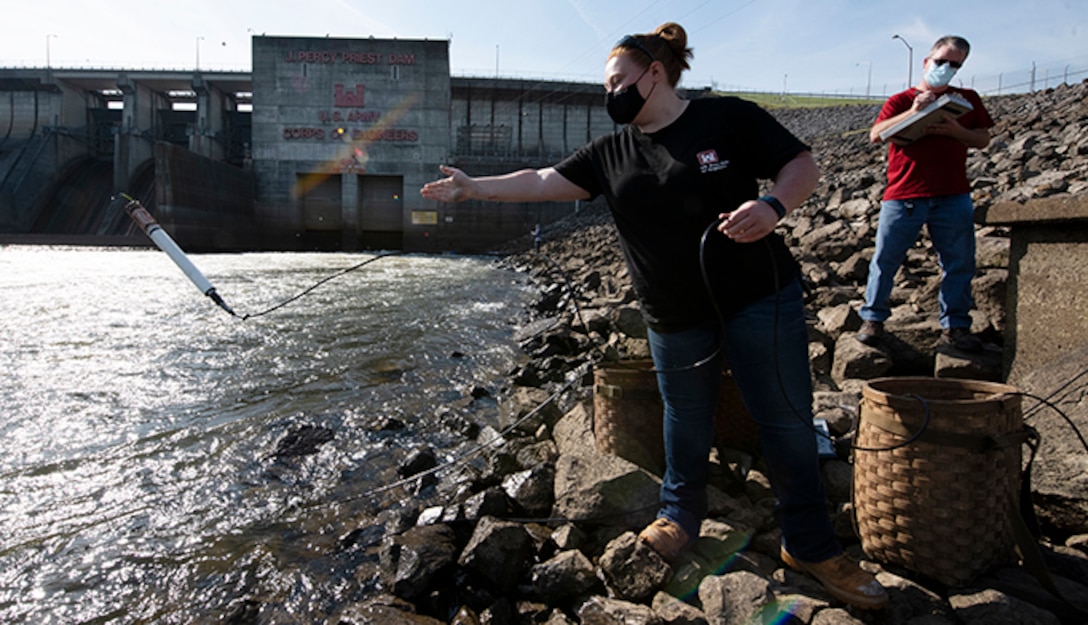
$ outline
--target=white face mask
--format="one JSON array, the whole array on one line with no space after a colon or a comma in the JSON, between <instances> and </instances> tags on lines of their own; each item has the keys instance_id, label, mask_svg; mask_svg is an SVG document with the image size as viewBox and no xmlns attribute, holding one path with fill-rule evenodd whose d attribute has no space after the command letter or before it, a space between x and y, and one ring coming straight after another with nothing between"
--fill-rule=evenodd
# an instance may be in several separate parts
<instances>
[{"instance_id":1,"label":"white face mask","mask_svg":"<svg viewBox=\"0 0 1088 625\"><path fill-rule=\"evenodd\" d=\"M948 63L939 64L931 61L928 66L925 72L924 77L925 82L931 87L939 88L948 85L958 70L954 68Z\"/></svg>"}]
</instances>

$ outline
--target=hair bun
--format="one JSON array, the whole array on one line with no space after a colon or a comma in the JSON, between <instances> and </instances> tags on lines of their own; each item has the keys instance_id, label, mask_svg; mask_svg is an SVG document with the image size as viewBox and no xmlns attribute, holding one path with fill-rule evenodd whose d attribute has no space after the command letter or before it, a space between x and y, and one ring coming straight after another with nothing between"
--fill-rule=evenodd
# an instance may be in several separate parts
<instances>
[{"instance_id":1,"label":"hair bun","mask_svg":"<svg viewBox=\"0 0 1088 625\"><path fill-rule=\"evenodd\" d=\"M676 61L675 67L670 67L669 72L674 85L678 82L681 71L690 69L689 60L693 59L693 52L687 45L687 33L682 26L674 22L667 22L657 27L652 35L656 37L669 47Z\"/></svg>"},{"instance_id":2,"label":"hair bun","mask_svg":"<svg viewBox=\"0 0 1088 625\"><path fill-rule=\"evenodd\" d=\"M682 26L674 22L670 22L660 25L653 33L669 43L672 48L679 53L681 58L687 46L687 36L686 32Z\"/></svg>"}]
</instances>

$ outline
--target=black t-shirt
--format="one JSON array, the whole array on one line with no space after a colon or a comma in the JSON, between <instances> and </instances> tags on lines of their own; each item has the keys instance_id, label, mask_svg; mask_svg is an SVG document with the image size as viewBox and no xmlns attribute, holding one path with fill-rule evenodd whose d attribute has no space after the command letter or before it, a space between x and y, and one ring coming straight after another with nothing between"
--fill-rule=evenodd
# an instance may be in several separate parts
<instances>
[{"instance_id":1,"label":"black t-shirt","mask_svg":"<svg viewBox=\"0 0 1088 625\"><path fill-rule=\"evenodd\" d=\"M560 174L595 197L604 194L612 213L632 280L647 323L658 331L680 330L716 318L700 268L700 240L721 212L727 212L758 196L758 179L773 179L785 164L809 148L754 103L728 96L692 100L677 121L656 132L647 134L629 125L615 133L599 137L554 166ZM784 286L800 272L781 237L774 233L755 243L737 244L714 229L706 236L706 265L710 285L722 314L727 316Z\"/></svg>"}]
</instances>

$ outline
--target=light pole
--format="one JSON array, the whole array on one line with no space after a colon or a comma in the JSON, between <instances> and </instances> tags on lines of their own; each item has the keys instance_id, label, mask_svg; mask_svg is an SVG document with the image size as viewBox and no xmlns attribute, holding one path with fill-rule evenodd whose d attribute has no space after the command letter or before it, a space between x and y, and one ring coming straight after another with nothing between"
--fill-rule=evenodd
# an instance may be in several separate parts
<instances>
[{"instance_id":1,"label":"light pole","mask_svg":"<svg viewBox=\"0 0 1088 625\"><path fill-rule=\"evenodd\" d=\"M50 38L55 38L58 36L55 34L46 34L46 68L51 69L50 48Z\"/></svg>"},{"instance_id":2,"label":"light pole","mask_svg":"<svg viewBox=\"0 0 1088 625\"><path fill-rule=\"evenodd\" d=\"M910 88L913 84L912 72L913 68L913 49L905 39L896 33L892 38L894 39L898 39L907 47L909 56L908 67L908 79L907 88Z\"/></svg>"},{"instance_id":3,"label":"light pole","mask_svg":"<svg viewBox=\"0 0 1088 625\"><path fill-rule=\"evenodd\" d=\"M205 38L202 36L197 36L195 42L196 50L195 69L199 72L200 54L200 41Z\"/></svg>"},{"instance_id":4,"label":"light pole","mask_svg":"<svg viewBox=\"0 0 1088 625\"><path fill-rule=\"evenodd\" d=\"M865 96L866 100L870 99L871 89L871 76L872 64L871 59L863 62L868 64L867 84ZM858 62L856 66L860 66L862 62Z\"/></svg>"}]
</instances>

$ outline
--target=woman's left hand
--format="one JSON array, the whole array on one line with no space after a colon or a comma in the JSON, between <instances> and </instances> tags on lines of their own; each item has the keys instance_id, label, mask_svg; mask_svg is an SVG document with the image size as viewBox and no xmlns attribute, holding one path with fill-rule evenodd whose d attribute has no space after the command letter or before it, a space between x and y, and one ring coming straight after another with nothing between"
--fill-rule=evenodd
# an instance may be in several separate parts
<instances>
[{"instance_id":1,"label":"woman's left hand","mask_svg":"<svg viewBox=\"0 0 1088 625\"><path fill-rule=\"evenodd\" d=\"M778 221L777 212L767 203L757 200L751 200L742 204L735 210L730 213L723 213L718 216L722 221L718 226L718 230L733 240L741 243L754 242L771 233Z\"/></svg>"}]
</instances>

